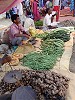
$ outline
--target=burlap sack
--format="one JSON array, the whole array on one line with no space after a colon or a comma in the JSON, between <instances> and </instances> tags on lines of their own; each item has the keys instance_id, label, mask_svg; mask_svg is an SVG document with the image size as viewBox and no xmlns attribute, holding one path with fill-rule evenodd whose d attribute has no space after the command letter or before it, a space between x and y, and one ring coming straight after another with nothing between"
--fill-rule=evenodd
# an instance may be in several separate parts
<instances>
[{"instance_id":1,"label":"burlap sack","mask_svg":"<svg viewBox=\"0 0 75 100\"><path fill-rule=\"evenodd\" d=\"M6 44L9 44L10 43L9 34L9 28L5 30L3 35L2 42Z\"/></svg>"}]
</instances>

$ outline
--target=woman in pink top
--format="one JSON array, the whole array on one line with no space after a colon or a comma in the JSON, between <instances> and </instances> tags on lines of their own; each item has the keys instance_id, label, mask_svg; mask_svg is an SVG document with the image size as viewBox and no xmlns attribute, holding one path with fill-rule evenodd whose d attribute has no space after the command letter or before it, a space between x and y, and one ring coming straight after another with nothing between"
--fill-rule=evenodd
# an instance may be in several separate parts
<instances>
[{"instance_id":1,"label":"woman in pink top","mask_svg":"<svg viewBox=\"0 0 75 100\"><path fill-rule=\"evenodd\" d=\"M34 19L35 21L40 19L40 15L38 9L37 1L35 0L34 0L32 8L34 16Z\"/></svg>"}]
</instances>

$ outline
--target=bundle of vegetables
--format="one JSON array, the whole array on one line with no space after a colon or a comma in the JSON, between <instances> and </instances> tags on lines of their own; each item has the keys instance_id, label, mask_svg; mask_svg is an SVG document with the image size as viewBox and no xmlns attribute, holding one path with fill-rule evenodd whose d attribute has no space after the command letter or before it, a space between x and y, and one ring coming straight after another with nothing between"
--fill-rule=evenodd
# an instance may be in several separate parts
<instances>
[{"instance_id":1,"label":"bundle of vegetables","mask_svg":"<svg viewBox=\"0 0 75 100\"><path fill-rule=\"evenodd\" d=\"M36 29L34 27L30 27L29 29L29 33L30 33L32 37L36 37L34 36L38 33L36 33Z\"/></svg>"},{"instance_id":2,"label":"bundle of vegetables","mask_svg":"<svg viewBox=\"0 0 75 100\"><path fill-rule=\"evenodd\" d=\"M56 55L51 54L53 55L47 55L43 53L38 53L34 52L32 53L31 53L27 55L23 58L23 66L27 66L32 69L37 70L47 70L52 69L56 61Z\"/></svg>"},{"instance_id":3,"label":"bundle of vegetables","mask_svg":"<svg viewBox=\"0 0 75 100\"><path fill-rule=\"evenodd\" d=\"M63 46L64 48L64 42L62 40L58 39L51 39L49 40L42 41L42 46L41 44L42 50L42 52L49 55L52 54L56 55L60 55L61 56L64 50Z\"/></svg>"},{"instance_id":4,"label":"bundle of vegetables","mask_svg":"<svg viewBox=\"0 0 75 100\"><path fill-rule=\"evenodd\" d=\"M43 21L39 20L40 21L35 21L35 26L43 26Z\"/></svg>"},{"instance_id":5,"label":"bundle of vegetables","mask_svg":"<svg viewBox=\"0 0 75 100\"><path fill-rule=\"evenodd\" d=\"M45 36L47 37L43 37L43 40L50 39L60 39L64 41L65 42L69 41L70 37L70 34L66 32L68 32L69 31L62 29L58 30L56 30L52 31Z\"/></svg>"},{"instance_id":6,"label":"bundle of vegetables","mask_svg":"<svg viewBox=\"0 0 75 100\"><path fill-rule=\"evenodd\" d=\"M29 32L33 38L34 37L38 35L36 34L44 34L44 31L40 29L37 29L33 27L30 27L29 30Z\"/></svg>"},{"instance_id":7,"label":"bundle of vegetables","mask_svg":"<svg viewBox=\"0 0 75 100\"><path fill-rule=\"evenodd\" d=\"M40 39L44 40L48 39L46 40L50 39L48 40L53 39L60 39L64 41L65 42L69 41L70 37L70 30L66 29L61 29L63 28L59 29L56 29L49 32L50 33L45 32L42 34L36 34L37 39L38 38L42 38Z\"/></svg>"},{"instance_id":8,"label":"bundle of vegetables","mask_svg":"<svg viewBox=\"0 0 75 100\"><path fill-rule=\"evenodd\" d=\"M44 38L49 34L45 32L42 34L36 34L36 38L40 38L43 39Z\"/></svg>"},{"instance_id":9,"label":"bundle of vegetables","mask_svg":"<svg viewBox=\"0 0 75 100\"><path fill-rule=\"evenodd\" d=\"M64 48L63 50L63 45L64 45L63 41L59 39L58 40L54 39L55 40L49 40L43 41L41 46L42 52L38 53L39 52L35 53L37 52L30 53L27 55L22 59L23 65L23 66L27 66L31 68L31 69L38 70L47 70L52 69L57 60L58 57L62 55Z\"/></svg>"}]
</instances>

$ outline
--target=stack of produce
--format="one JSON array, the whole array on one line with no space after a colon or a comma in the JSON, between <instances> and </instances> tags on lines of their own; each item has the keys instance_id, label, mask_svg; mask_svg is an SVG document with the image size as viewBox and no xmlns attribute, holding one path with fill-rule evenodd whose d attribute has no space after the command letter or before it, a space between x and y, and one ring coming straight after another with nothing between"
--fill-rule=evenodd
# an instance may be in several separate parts
<instances>
[{"instance_id":1,"label":"stack of produce","mask_svg":"<svg viewBox=\"0 0 75 100\"><path fill-rule=\"evenodd\" d=\"M57 58L61 56L63 54L64 48L63 50L64 44L64 42L62 40L58 39L53 39L49 40L46 40L42 42L41 47L42 51L38 53L39 52L34 52L27 54L29 55L24 56L23 60L22 58L23 66L26 66L32 69L37 70L47 70L52 69L57 60Z\"/></svg>"},{"instance_id":2,"label":"stack of produce","mask_svg":"<svg viewBox=\"0 0 75 100\"><path fill-rule=\"evenodd\" d=\"M48 33L44 32L43 34L36 34L36 38L41 38L42 39L47 36Z\"/></svg>"},{"instance_id":3,"label":"stack of produce","mask_svg":"<svg viewBox=\"0 0 75 100\"><path fill-rule=\"evenodd\" d=\"M35 22L35 26L43 26L43 21L40 20Z\"/></svg>"},{"instance_id":4,"label":"stack of produce","mask_svg":"<svg viewBox=\"0 0 75 100\"><path fill-rule=\"evenodd\" d=\"M22 75L22 79L20 80L23 85L26 86L30 86L28 85L32 86L32 88L36 91L37 97L37 99L35 100L65 100L66 95L67 91L69 84L68 86L69 82L69 79L61 75L54 72L48 71L36 71L28 70L30 71L25 70L27 71L21 71ZM12 84L12 83L10 84L6 83L2 80L0 83L0 93L1 95L6 93L7 92L12 92L20 86L20 84L16 83L18 82Z\"/></svg>"},{"instance_id":5,"label":"stack of produce","mask_svg":"<svg viewBox=\"0 0 75 100\"><path fill-rule=\"evenodd\" d=\"M34 28L35 27L31 27L30 26L29 31L32 37L34 37L38 34L40 34L44 33L43 30Z\"/></svg>"},{"instance_id":6,"label":"stack of produce","mask_svg":"<svg viewBox=\"0 0 75 100\"><path fill-rule=\"evenodd\" d=\"M14 53L12 56L12 58L18 58L19 60L23 58L23 54L21 53Z\"/></svg>"},{"instance_id":7,"label":"stack of produce","mask_svg":"<svg viewBox=\"0 0 75 100\"><path fill-rule=\"evenodd\" d=\"M65 27L71 26L75 27L75 21L71 20L67 20L63 21L57 24L60 26Z\"/></svg>"},{"instance_id":8,"label":"stack of produce","mask_svg":"<svg viewBox=\"0 0 75 100\"><path fill-rule=\"evenodd\" d=\"M52 69L56 62L58 58L62 56L64 50L63 46L64 48L64 42L65 42L69 41L70 37L70 34L67 34L68 31L63 29L57 30L59 29L55 30L54 30L49 33L46 33L37 35L37 37L41 38L43 40L41 44L41 49L42 51L38 53L38 52L29 53L28 55L24 56L23 61L22 59L23 65L24 66L26 66L32 69L37 70L47 70Z\"/></svg>"},{"instance_id":9,"label":"stack of produce","mask_svg":"<svg viewBox=\"0 0 75 100\"><path fill-rule=\"evenodd\" d=\"M42 41L42 46L41 44L42 52L45 54L50 55L54 54L53 55L57 54L55 55L62 55L62 54L64 50L63 46L64 48L64 42L62 40L58 39L51 39L49 40Z\"/></svg>"},{"instance_id":10,"label":"stack of produce","mask_svg":"<svg viewBox=\"0 0 75 100\"><path fill-rule=\"evenodd\" d=\"M43 27L43 21L40 20L35 22L35 27L38 29L42 29Z\"/></svg>"},{"instance_id":11,"label":"stack of produce","mask_svg":"<svg viewBox=\"0 0 75 100\"><path fill-rule=\"evenodd\" d=\"M60 39L64 42L66 42L70 40L70 34L66 32L68 32L68 31L63 29L57 30L59 29L49 32L51 33L47 33L47 34L44 38L43 36L43 40L50 39Z\"/></svg>"},{"instance_id":12,"label":"stack of produce","mask_svg":"<svg viewBox=\"0 0 75 100\"><path fill-rule=\"evenodd\" d=\"M30 33L32 37L35 37L36 33L36 29L34 27L30 27L29 30Z\"/></svg>"},{"instance_id":13,"label":"stack of produce","mask_svg":"<svg viewBox=\"0 0 75 100\"><path fill-rule=\"evenodd\" d=\"M44 35L44 31L40 29L36 29L36 33L38 34L42 34L43 33Z\"/></svg>"},{"instance_id":14,"label":"stack of produce","mask_svg":"<svg viewBox=\"0 0 75 100\"><path fill-rule=\"evenodd\" d=\"M21 53L14 53L13 55L12 53L11 60L9 63L11 66L15 66L19 64L19 60L23 58L23 54Z\"/></svg>"}]
</instances>

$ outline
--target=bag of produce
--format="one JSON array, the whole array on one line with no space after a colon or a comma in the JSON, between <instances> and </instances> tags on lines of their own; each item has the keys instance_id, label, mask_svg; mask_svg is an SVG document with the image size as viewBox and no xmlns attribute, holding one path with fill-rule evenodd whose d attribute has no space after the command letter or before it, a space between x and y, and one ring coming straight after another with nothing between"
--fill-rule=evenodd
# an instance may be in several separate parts
<instances>
[{"instance_id":1,"label":"bag of produce","mask_svg":"<svg viewBox=\"0 0 75 100\"><path fill-rule=\"evenodd\" d=\"M36 29L34 27L30 27L29 30L30 33L32 37L35 37L36 33Z\"/></svg>"}]
</instances>

